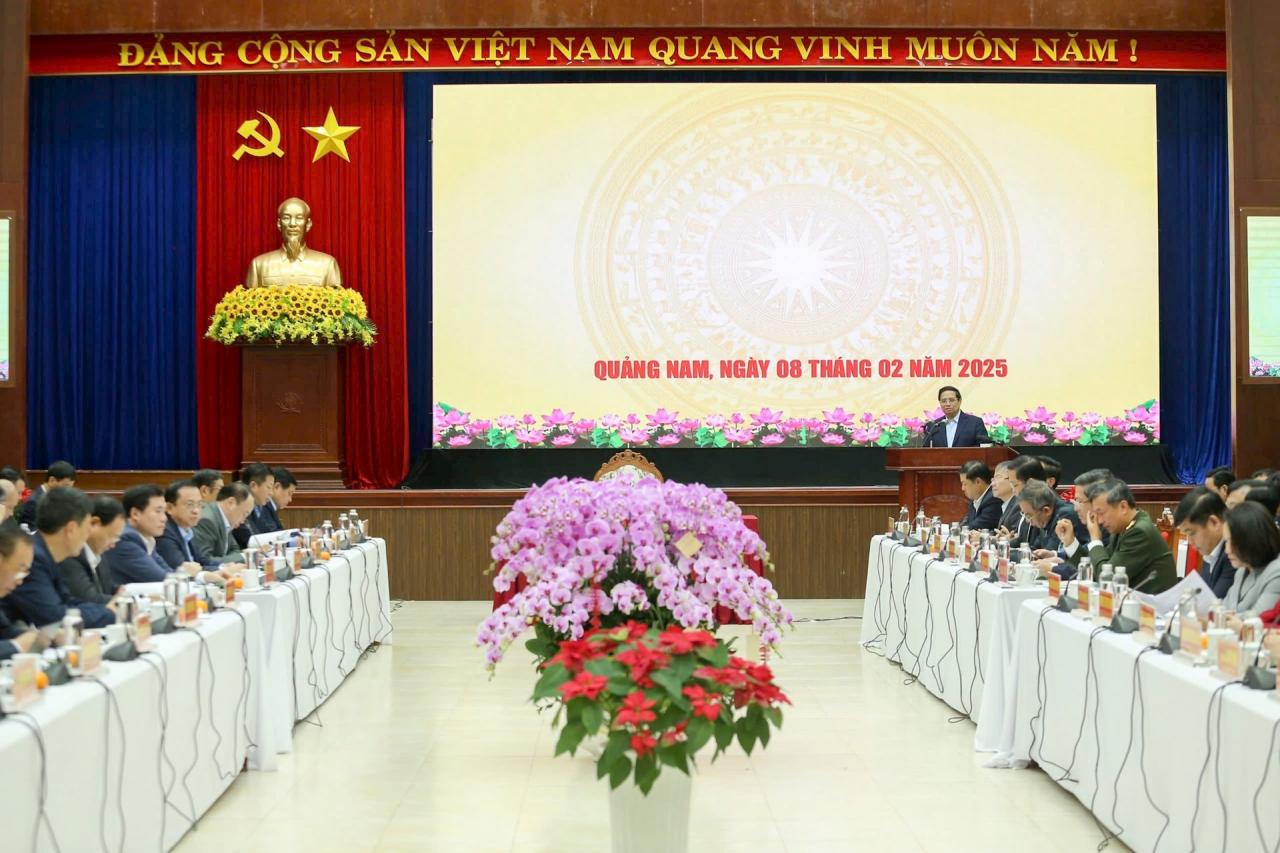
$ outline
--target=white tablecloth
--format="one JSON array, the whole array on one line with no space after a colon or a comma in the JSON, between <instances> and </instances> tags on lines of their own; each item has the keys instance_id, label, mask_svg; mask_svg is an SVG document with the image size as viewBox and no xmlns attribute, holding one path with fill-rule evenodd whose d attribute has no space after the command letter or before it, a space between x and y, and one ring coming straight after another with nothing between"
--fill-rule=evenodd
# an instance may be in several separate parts
<instances>
[{"instance_id":1,"label":"white tablecloth","mask_svg":"<svg viewBox=\"0 0 1280 853\"><path fill-rule=\"evenodd\" d=\"M313 713L338 687L355 666L360 655L375 642L390 643L392 639L389 590L385 541L372 539L348 551L334 555L327 563L301 572L300 576L268 588L241 592L240 599L254 603L263 613L264 635L269 638L266 653L268 690L267 707L279 751L291 751L293 725Z\"/></svg>"},{"instance_id":2,"label":"white tablecloth","mask_svg":"<svg viewBox=\"0 0 1280 853\"><path fill-rule=\"evenodd\" d=\"M980 719L985 682L992 667L1004 667L1019 603L1030 598L1044 598L1045 588L1015 588L989 583L985 577L935 559L883 536L875 536L870 547L861 639L864 648L881 651L947 704L976 721Z\"/></svg>"},{"instance_id":3,"label":"white tablecloth","mask_svg":"<svg viewBox=\"0 0 1280 853\"><path fill-rule=\"evenodd\" d=\"M247 602L233 611L207 615L196 628L154 637L154 652L135 661L104 664L105 670L95 677L49 688L23 713L0 721L0 829L7 839L0 849L41 851L154 850L171 848L233 781L247 759L269 766L276 754L273 727L262 725L265 661L261 614ZM33 731L19 720L33 724L40 732L44 753Z\"/></svg>"},{"instance_id":4,"label":"white tablecloth","mask_svg":"<svg viewBox=\"0 0 1280 853\"><path fill-rule=\"evenodd\" d=\"M1165 656L1138 642L1135 636L1096 630L1092 622L1056 611L1045 612L1041 602L1025 602L1020 610L1015 641L1016 664L1011 670L1010 705L1005 708L999 756L1015 767L1033 760L1071 792L1128 845L1138 851L1269 851L1280 843L1280 767L1276 767L1280 728L1280 704L1273 691L1255 691L1222 678L1212 669L1195 667L1185 655Z\"/></svg>"}]
</instances>

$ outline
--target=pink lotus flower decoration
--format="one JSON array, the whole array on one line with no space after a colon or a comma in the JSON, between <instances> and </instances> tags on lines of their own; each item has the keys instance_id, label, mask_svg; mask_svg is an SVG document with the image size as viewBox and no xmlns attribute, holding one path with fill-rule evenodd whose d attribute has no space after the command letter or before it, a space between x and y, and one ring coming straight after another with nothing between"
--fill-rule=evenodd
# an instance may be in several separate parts
<instances>
[{"instance_id":1,"label":"pink lotus flower decoration","mask_svg":"<svg viewBox=\"0 0 1280 853\"><path fill-rule=\"evenodd\" d=\"M521 444L531 446L541 444L545 439L545 433L539 429L533 428L519 428L515 430L516 440Z\"/></svg>"},{"instance_id":2,"label":"pink lotus flower decoration","mask_svg":"<svg viewBox=\"0 0 1280 853\"><path fill-rule=\"evenodd\" d=\"M576 443L577 437L571 434L561 434L552 438L551 442L554 447L565 447L570 446Z\"/></svg>"},{"instance_id":3,"label":"pink lotus flower decoration","mask_svg":"<svg viewBox=\"0 0 1280 853\"><path fill-rule=\"evenodd\" d=\"M640 416L634 413L629 413L625 419L626 423L632 426L636 426L640 424L641 420Z\"/></svg>"},{"instance_id":4,"label":"pink lotus flower decoration","mask_svg":"<svg viewBox=\"0 0 1280 853\"><path fill-rule=\"evenodd\" d=\"M657 411L647 416L649 425L654 428L661 427L670 427L676 424L678 420L678 413L672 412L660 407Z\"/></svg>"},{"instance_id":5,"label":"pink lotus flower decoration","mask_svg":"<svg viewBox=\"0 0 1280 853\"><path fill-rule=\"evenodd\" d=\"M1105 424L1111 431L1116 432L1120 431L1126 427L1128 421L1124 418L1114 417L1105 418Z\"/></svg>"},{"instance_id":6,"label":"pink lotus flower decoration","mask_svg":"<svg viewBox=\"0 0 1280 853\"><path fill-rule=\"evenodd\" d=\"M474 437L478 437L486 435L489 431L491 427L491 423L487 420L479 420L468 423L464 429L467 434Z\"/></svg>"},{"instance_id":7,"label":"pink lotus flower decoration","mask_svg":"<svg viewBox=\"0 0 1280 853\"><path fill-rule=\"evenodd\" d=\"M824 411L823 416L826 422L834 426L850 426L854 421L854 416L850 413L846 413L841 406L831 411Z\"/></svg>"},{"instance_id":8,"label":"pink lotus flower decoration","mask_svg":"<svg viewBox=\"0 0 1280 853\"><path fill-rule=\"evenodd\" d=\"M776 412L766 407L755 413L751 413L752 426L757 429L767 427L774 427L781 421L782 412Z\"/></svg>"},{"instance_id":9,"label":"pink lotus flower decoration","mask_svg":"<svg viewBox=\"0 0 1280 853\"><path fill-rule=\"evenodd\" d=\"M1136 431L1128 431L1123 436L1124 441L1133 444L1145 444L1147 439L1144 433Z\"/></svg>"},{"instance_id":10,"label":"pink lotus flower decoration","mask_svg":"<svg viewBox=\"0 0 1280 853\"><path fill-rule=\"evenodd\" d=\"M704 419L707 427L713 430L719 430L724 428L727 423L727 419L722 415L713 414L708 416Z\"/></svg>"},{"instance_id":11,"label":"pink lotus flower decoration","mask_svg":"<svg viewBox=\"0 0 1280 853\"><path fill-rule=\"evenodd\" d=\"M1084 431L1080 425L1060 426L1054 432L1054 438L1058 441L1066 443L1077 441L1082 436Z\"/></svg>"},{"instance_id":12,"label":"pink lotus flower decoration","mask_svg":"<svg viewBox=\"0 0 1280 853\"><path fill-rule=\"evenodd\" d=\"M696 419L691 418L680 421L677 426L677 429L682 436L690 436L697 432L701 425L700 421Z\"/></svg>"},{"instance_id":13,"label":"pink lotus flower decoration","mask_svg":"<svg viewBox=\"0 0 1280 853\"><path fill-rule=\"evenodd\" d=\"M511 415L504 415L499 417L495 420L497 424L501 429L509 431L515 429L519 423L518 419Z\"/></svg>"},{"instance_id":14,"label":"pink lotus flower decoration","mask_svg":"<svg viewBox=\"0 0 1280 853\"><path fill-rule=\"evenodd\" d=\"M815 434L820 433L827 429L834 429L837 428L833 426L829 427L823 421L815 419L808 419L805 423L809 432Z\"/></svg>"},{"instance_id":15,"label":"pink lotus flower decoration","mask_svg":"<svg viewBox=\"0 0 1280 853\"><path fill-rule=\"evenodd\" d=\"M522 423L530 427L536 426L537 420L533 414L527 413L522 417Z\"/></svg>"},{"instance_id":16,"label":"pink lotus flower decoration","mask_svg":"<svg viewBox=\"0 0 1280 853\"><path fill-rule=\"evenodd\" d=\"M465 435L456 435L450 438L447 443L451 447L463 447L471 444L473 440L471 436Z\"/></svg>"},{"instance_id":17,"label":"pink lotus flower decoration","mask_svg":"<svg viewBox=\"0 0 1280 853\"><path fill-rule=\"evenodd\" d=\"M455 409L446 413L444 417L444 422L447 427L461 427L466 425L469 421L469 414Z\"/></svg>"},{"instance_id":18,"label":"pink lotus flower decoration","mask_svg":"<svg viewBox=\"0 0 1280 853\"><path fill-rule=\"evenodd\" d=\"M743 426L746 422L742 414L738 412L735 412L730 415L729 422L736 426Z\"/></svg>"},{"instance_id":19,"label":"pink lotus flower decoration","mask_svg":"<svg viewBox=\"0 0 1280 853\"><path fill-rule=\"evenodd\" d=\"M993 412L989 412L982 415L982 419L986 427L993 427L997 425L1001 422L1001 416Z\"/></svg>"},{"instance_id":20,"label":"pink lotus flower decoration","mask_svg":"<svg viewBox=\"0 0 1280 853\"><path fill-rule=\"evenodd\" d=\"M1025 433L1029 428L1029 423L1021 418L1015 417L1005 419L1005 425L1011 432L1018 433Z\"/></svg>"},{"instance_id":21,"label":"pink lotus flower decoration","mask_svg":"<svg viewBox=\"0 0 1280 853\"><path fill-rule=\"evenodd\" d=\"M1050 412L1043 406L1039 406L1034 410L1025 410L1028 422L1034 424L1048 424L1053 422L1056 417L1056 413Z\"/></svg>"},{"instance_id":22,"label":"pink lotus flower decoration","mask_svg":"<svg viewBox=\"0 0 1280 853\"><path fill-rule=\"evenodd\" d=\"M890 414L883 414L878 419L878 424L885 429L889 429L897 426L901 423L901 419L899 416Z\"/></svg>"},{"instance_id":23,"label":"pink lotus flower decoration","mask_svg":"<svg viewBox=\"0 0 1280 853\"><path fill-rule=\"evenodd\" d=\"M1137 407L1127 413L1130 420L1139 424L1145 424L1153 422L1154 419L1150 411L1142 407Z\"/></svg>"},{"instance_id":24,"label":"pink lotus flower decoration","mask_svg":"<svg viewBox=\"0 0 1280 853\"><path fill-rule=\"evenodd\" d=\"M1080 423L1086 427L1094 427L1102 423L1102 418L1099 414L1092 412L1087 412L1080 416Z\"/></svg>"},{"instance_id":25,"label":"pink lotus flower decoration","mask_svg":"<svg viewBox=\"0 0 1280 853\"><path fill-rule=\"evenodd\" d=\"M622 420L617 414L607 414L599 418L600 427L610 430L617 430L622 424Z\"/></svg>"},{"instance_id":26,"label":"pink lotus flower decoration","mask_svg":"<svg viewBox=\"0 0 1280 853\"><path fill-rule=\"evenodd\" d=\"M649 438L649 431L643 428L625 427L618 431L619 438L626 444L641 444L647 442Z\"/></svg>"},{"instance_id":27,"label":"pink lotus flower decoration","mask_svg":"<svg viewBox=\"0 0 1280 853\"><path fill-rule=\"evenodd\" d=\"M443 438L443 433L437 428L433 427L433 439L432 441L433 445L439 444Z\"/></svg>"},{"instance_id":28,"label":"pink lotus flower decoration","mask_svg":"<svg viewBox=\"0 0 1280 853\"><path fill-rule=\"evenodd\" d=\"M843 445L845 442L845 438L841 433L829 432L822 435L822 442L829 445Z\"/></svg>"},{"instance_id":29,"label":"pink lotus flower decoration","mask_svg":"<svg viewBox=\"0 0 1280 853\"><path fill-rule=\"evenodd\" d=\"M595 430L596 426L595 421L590 419L582 419L575 422L572 426L572 430L574 434L580 437L589 435Z\"/></svg>"},{"instance_id":30,"label":"pink lotus flower decoration","mask_svg":"<svg viewBox=\"0 0 1280 853\"><path fill-rule=\"evenodd\" d=\"M864 424L870 424L875 422L875 417L872 412L867 412L863 413L861 417L861 422Z\"/></svg>"},{"instance_id":31,"label":"pink lotus flower decoration","mask_svg":"<svg viewBox=\"0 0 1280 853\"><path fill-rule=\"evenodd\" d=\"M783 434L790 436L797 435L800 431L806 427L807 423L804 419L788 419L782 422L779 427Z\"/></svg>"},{"instance_id":32,"label":"pink lotus flower decoration","mask_svg":"<svg viewBox=\"0 0 1280 853\"><path fill-rule=\"evenodd\" d=\"M853 430L851 436L854 441L860 443L867 443L875 441L880 435L882 431L879 427L873 426L868 428L861 428Z\"/></svg>"},{"instance_id":33,"label":"pink lotus flower decoration","mask_svg":"<svg viewBox=\"0 0 1280 853\"><path fill-rule=\"evenodd\" d=\"M1042 433L1038 432L1028 432L1023 437L1023 439L1026 443L1034 445L1042 445L1048 443L1048 437Z\"/></svg>"},{"instance_id":34,"label":"pink lotus flower decoration","mask_svg":"<svg viewBox=\"0 0 1280 853\"><path fill-rule=\"evenodd\" d=\"M940 406L935 408L924 413L924 420L936 420L943 417L944 413Z\"/></svg>"},{"instance_id":35,"label":"pink lotus flower decoration","mask_svg":"<svg viewBox=\"0 0 1280 853\"><path fill-rule=\"evenodd\" d=\"M742 444L751 443L753 436L751 430L742 428L735 427L724 430L724 437L732 444Z\"/></svg>"},{"instance_id":36,"label":"pink lotus flower decoration","mask_svg":"<svg viewBox=\"0 0 1280 853\"><path fill-rule=\"evenodd\" d=\"M671 433L666 433L655 438L655 442L658 446L669 447L677 444L683 439L679 434Z\"/></svg>"},{"instance_id":37,"label":"pink lotus flower decoration","mask_svg":"<svg viewBox=\"0 0 1280 853\"><path fill-rule=\"evenodd\" d=\"M922 432L923 422L921 419L913 418L906 418L903 423L910 433L914 434Z\"/></svg>"},{"instance_id":38,"label":"pink lotus flower decoration","mask_svg":"<svg viewBox=\"0 0 1280 853\"><path fill-rule=\"evenodd\" d=\"M1076 420L1076 414L1072 411L1067 411L1063 413L1063 420L1068 423L1070 423Z\"/></svg>"},{"instance_id":39,"label":"pink lotus flower decoration","mask_svg":"<svg viewBox=\"0 0 1280 853\"><path fill-rule=\"evenodd\" d=\"M567 427L572 424L574 416L572 412L566 413L561 409L556 408L549 414L543 415L544 425L548 427Z\"/></svg>"},{"instance_id":40,"label":"pink lotus flower decoration","mask_svg":"<svg viewBox=\"0 0 1280 853\"><path fill-rule=\"evenodd\" d=\"M780 444L784 442L787 437L781 433L775 432L771 432L760 437L759 443L763 446L771 446Z\"/></svg>"}]
</instances>

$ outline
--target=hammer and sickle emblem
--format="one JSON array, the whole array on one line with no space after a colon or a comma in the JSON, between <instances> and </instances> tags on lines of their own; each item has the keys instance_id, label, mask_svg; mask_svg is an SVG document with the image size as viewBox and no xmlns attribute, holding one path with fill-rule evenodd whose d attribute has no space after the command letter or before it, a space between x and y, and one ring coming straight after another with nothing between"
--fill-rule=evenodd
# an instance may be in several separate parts
<instances>
[{"instance_id":1,"label":"hammer and sickle emblem","mask_svg":"<svg viewBox=\"0 0 1280 853\"><path fill-rule=\"evenodd\" d=\"M259 115L265 120L270 129L270 137L265 137L257 130L260 123L257 119L250 119L243 122L237 130L238 135L249 140L254 140L260 143L260 147L253 148L246 144L241 144L232 155L237 162L245 153L255 157L263 157L273 154L278 157L283 157L284 153L280 148L280 131L276 122L268 115L258 110Z\"/></svg>"}]
</instances>

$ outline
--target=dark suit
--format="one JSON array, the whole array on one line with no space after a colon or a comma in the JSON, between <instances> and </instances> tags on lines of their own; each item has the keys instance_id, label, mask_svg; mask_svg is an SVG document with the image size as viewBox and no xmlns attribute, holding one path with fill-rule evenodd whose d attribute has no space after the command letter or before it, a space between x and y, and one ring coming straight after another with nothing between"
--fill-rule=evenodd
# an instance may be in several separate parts
<instances>
[{"instance_id":1,"label":"dark suit","mask_svg":"<svg viewBox=\"0 0 1280 853\"><path fill-rule=\"evenodd\" d=\"M47 491L47 486L41 485L29 495L28 499L20 504L15 510L14 517L23 525L31 530L35 530L36 510L39 502Z\"/></svg>"},{"instance_id":2,"label":"dark suit","mask_svg":"<svg viewBox=\"0 0 1280 853\"><path fill-rule=\"evenodd\" d=\"M198 563L207 570L217 570L220 566L219 561L208 556L200 547L193 536L189 543L184 539L178 526L172 518L167 518L164 534L156 541L156 553L171 569L176 571L182 563L190 561Z\"/></svg>"},{"instance_id":3,"label":"dark suit","mask_svg":"<svg viewBox=\"0 0 1280 853\"><path fill-rule=\"evenodd\" d=\"M21 649L13 641L27 629L12 623L0 607L0 660L7 660L15 654L21 653Z\"/></svg>"},{"instance_id":4,"label":"dark suit","mask_svg":"<svg viewBox=\"0 0 1280 853\"><path fill-rule=\"evenodd\" d=\"M31 625L39 627L61 622L68 608L79 608L86 627L94 628L115 624L115 615L103 605L74 598L69 592L58 573L57 567L42 536L38 534L34 538L34 554L30 573L23 583L5 598L0 600L0 606L11 619L20 619Z\"/></svg>"},{"instance_id":5,"label":"dark suit","mask_svg":"<svg viewBox=\"0 0 1280 853\"><path fill-rule=\"evenodd\" d=\"M1057 552L1063 546L1057 534L1056 527L1059 521L1065 519L1071 522L1077 541L1088 541L1087 527L1080 520L1071 502L1066 501L1059 497L1055 505L1053 513L1045 528L1040 529L1032 527L1028 537L1028 543L1033 549L1041 549Z\"/></svg>"},{"instance_id":6,"label":"dark suit","mask_svg":"<svg viewBox=\"0 0 1280 853\"><path fill-rule=\"evenodd\" d=\"M1001 502L988 487L975 506L973 501L969 501L969 508L961 523L962 527L966 526L974 530L991 530L998 527L1001 517Z\"/></svg>"},{"instance_id":7,"label":"dark suit","mask_svg":"<svg viewBox=\"0 0 1280 853\"><path fill-rule=\"evenodd\" d=\"M1023 516L1016 495L1010 497L1008 506L1003 512L997 526L1006 528L1014 535L1009 544L1013 547L1024 543L1029 535L1030 526Z\"/></svg>"},{"instance_id":8,"label":"dark suit","mask_svg":"<svg viewBox=\"0 0 1280 853\"><path fill-rule=\"evenodd\" d=\"M102 564L106 566L116 581L121 584L136 583L149 583L163 581L171 569L157 553L148 553L145 541L140 533L130 525L126 524L124 531L115 546L104 554Z\"/></svg>"},{"instance_id":9,"label":"dark suit","mask_svg":"<svg viewBox=\"0 0 1280 853\"><path fill-rule=\"evenodd\" d=\"M59 573L70 594L74 597L82 600L105 604L111 600L118 585L113 582L113 577L104 562L100 561L96 571L90 564L87 555L83 552L62 562L58 567Z\"/></svg>"},{"instance_id":10,"label":"dark suit","mask_svg":"<svg viewBox=\"0 0 1280 853\"><path fill-rule=\"evenodd\" d=\"M270 502L260 507L255 505L243 524L232 531L233 538L240 549L248 548L251 536L275 532L280 529L278 519L270 509Z\"/></svg>"},{"instance_id":11,"label":"dark suit","mask_svg":"<svg viewBox=\"0 0 1280 853\"><path fill-rule=\"evenodd\" d=\"M957 424L955 434L951 444L947 443L947 428L945 420L937 422L929 431L922 446L929 447L974 447L991 442L982 418L961 411L957 415Z\"/></svg>"},{"instance_id":12,"label":"dark suit","mask_svg":"<svg viewBox=\"0 0 1280 853\"><path fill-rule=\"evenodd\" d=\"M1219 544L1211 554L1204 557L1200 571L1206 584L1211 587L1216 598L1224 600L1233 583L1237 569L1230 561L1225 554L1225 542Z\"/></svg>"},{"instance_id":13,"label":"dark suit","mask_svg":"<svg viewBox=\"0 0 1280 853\"><path fill-rule=\"evenodd\" d=\"M262 515L265 522L264 528L259 532L268 533L272 533L281 531L285 529L282 524L276 507L273 501L269 500L262 508Z\"/></svg>"}]
</instances>

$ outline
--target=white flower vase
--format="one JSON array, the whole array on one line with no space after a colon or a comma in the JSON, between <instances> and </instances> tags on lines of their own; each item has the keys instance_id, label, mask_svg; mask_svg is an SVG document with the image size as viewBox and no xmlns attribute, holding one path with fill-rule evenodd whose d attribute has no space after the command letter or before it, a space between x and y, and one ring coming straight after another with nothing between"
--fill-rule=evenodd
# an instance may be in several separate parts
<instances>
[{"instance_id":1,"label":"white flower vase","mask_svg":"<svg viewBox=\"0 0 1280 853\"><path fill-rule=\"evenodd\" d=\"M643 794L632 778L610 793L611 852L618 853L686 853L688 846L689 822L692 780L689 775L670 767L664 768L647 796Z\"/></svg>"}]
</instances>

